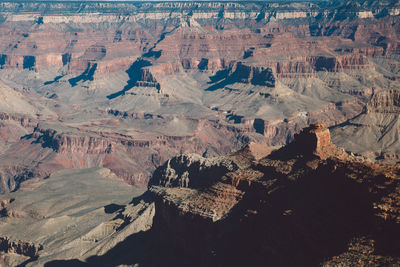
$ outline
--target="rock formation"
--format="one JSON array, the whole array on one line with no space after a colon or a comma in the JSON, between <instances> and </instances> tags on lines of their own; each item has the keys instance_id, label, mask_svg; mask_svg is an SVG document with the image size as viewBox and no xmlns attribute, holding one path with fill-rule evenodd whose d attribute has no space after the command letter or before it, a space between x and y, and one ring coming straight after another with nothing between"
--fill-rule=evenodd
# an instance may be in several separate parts
<instances>
[{"instance_id":1,"label":"rock formation","mask_svg":"<svg viewBox=\"0 0 400 267\"><path fill-rule=\"evenodd\" d=\"M398 131L399 97L399 93L397 89L391 89L391 90L375 92L364 108L363 112L339 127L334 127L333 132L335 133L334 142L361 156L371 161L383 162L395 164L399 161L398 153L400 152L400 148L397 140Z\"/></svg>"},{"instance_id":2,"label":"rock formation","mask_svg":"<svg viewBox=\"0 0 400 267\"><path fill-rule=\"evenodd\" d=\"M204 158L196 154L187 154L179 156L173 158L164 163L163 167L157 169L153 175L152 178L155 183L167 187L197 187L204 183L207 183L207 180L213 179L213 176L218 176L235 170L239 167L234 162L229 159L219 158L209 158L211 159ZM154 183L151 180L150 184Z\"/></svg>"},{"instance_id":3,"label":"rock formation","mask_svg":"<svg viewBox=\"0 0 400 267\"><path fill-rule=\"evenodd\" d=\"M155 198L154 235L173 251L178 251L183 264L195 261L200 265L216 266L229 264L235 266L246 264L251 266L266 265L290 266L297 265L356 265L361 263L377 265L399 264L400 260L396 243L400 227L400 215L396 198L400 185L398 181L400 171L398 167L365 163L346 153L331 143L329 130L321 123L304 129L296 136L294 141L287 146L272 152L269 156L256 160L245 150L227 157L234 161L240 153L242 158L247 158L248 162L234 171L214 174L211 179L209 175L203 178L211 180L204 184L185 187L179 184L163 186L163 179L169 176L157 177L159 173L172 167L164 165L156 173L154 185L149 188ZM197 174L189 171L191 164L187 164L186 169L190 175ZM180 164L179 172L186 170Z\"/></svg>"},{"instance_id":4,"label":"rock formation","mask_svg":"<svg viewBox=\"0 0 400 267\"><path fill-rule=\"evenodd\" d=\"M8 253L14 253L23 255L28 256L32 258L37 256L39 251L43 249L43 245L37 245L31 242L25 242L20 240L14 241L11 240L7 237L0 237L0 251L2 251Z\"/></svg>"}]
</instances>

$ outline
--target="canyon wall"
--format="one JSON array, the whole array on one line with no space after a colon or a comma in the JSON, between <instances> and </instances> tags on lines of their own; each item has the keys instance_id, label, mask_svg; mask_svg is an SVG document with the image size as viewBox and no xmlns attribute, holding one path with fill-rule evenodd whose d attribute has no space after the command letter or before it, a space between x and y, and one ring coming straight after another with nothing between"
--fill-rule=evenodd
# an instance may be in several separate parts
<instances>
[{"instance_id":1,"label":"canyon wall","mask_svg":"<svg viewBox=\"0 0 400 267\"><path fill-rule=\"evenodd\" d=\"M166 247L171 247L170 254L179 251L179 259L172 261L176 264L186 264L196 259L196 265L216 266L229 263L235 266L244 264L255 265L279 265L283 266L320 264L326 266L334 264L350 265L365 262L372 264L397 264L399 260L398 252L386 244L398 235L399 211L396 204L390 204L397 194L399 185L396 181L399 167L366 163L348 154L330 142L330 133L325 125L317 124L302 130L288 146L274 151L262 159L256 160L250 150L243 150L226 157L214 158L214 168L218 168L220 160L235 162L239 167L233 170L226 169L218 173L200 175L201 182L192 183L191 177L197 174L197 169L192 168L195 163L202 165L205 159L192 155L187 155L174 158L155 172L150 190L154 196L156 209L153 225L154 237ZM175 173L185 173L190 185L173 182L182 180L183 175L176 177ZM330 242L323 241L329 237Z\"/></svg>"}]
</instances>

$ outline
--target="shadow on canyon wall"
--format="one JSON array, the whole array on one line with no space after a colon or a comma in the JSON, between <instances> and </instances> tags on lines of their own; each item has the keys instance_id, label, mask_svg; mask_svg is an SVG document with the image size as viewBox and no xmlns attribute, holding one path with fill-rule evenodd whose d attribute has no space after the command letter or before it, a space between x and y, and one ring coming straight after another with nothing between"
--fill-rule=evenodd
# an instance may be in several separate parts
<instances>
[{"instance_id":1,"label":"shadow on canyon wall","mask_svg":"<svg viewBox=\"0 0 400 267\"><path fill-rule=\"evenodd\" d=\"M199 221L195 230L192 224L184 225L185 219L167 223L162 218L165 214L165 210L155 214L153 228L149 231L137 233L130 236L102 256L91 256L85 263L77 259L69 260L58 260L47 263L45 267L72 266L115 266L119 265L162 266L319 266L323 262L349 250L349 241L354 238L363 237L374 240L375 253L382 255L398 256L399 246L396 241L400 236L397 225L387 222L377 221L372 204L392 190L390 186L376 194L371 194L371 183L361 184L346 177L347 166L332 164L338 168L332 175L329 160L328 165L320 169L315 173L296 182L289 181L282 177L280 193L266 198L264 189L247 194L241 203L232 210L229 217L210 225ZM256 215L248 217L244 215L250 209L257 211ZM269 169L262 169L263 173L268 173ZM171 224L175 225L177 229L171 229ZM145 194L147 201L151 195ZM304 169L302 163L299 169ZM268 205L263 204L264 199Z\"/></svg>"}]
</instances>

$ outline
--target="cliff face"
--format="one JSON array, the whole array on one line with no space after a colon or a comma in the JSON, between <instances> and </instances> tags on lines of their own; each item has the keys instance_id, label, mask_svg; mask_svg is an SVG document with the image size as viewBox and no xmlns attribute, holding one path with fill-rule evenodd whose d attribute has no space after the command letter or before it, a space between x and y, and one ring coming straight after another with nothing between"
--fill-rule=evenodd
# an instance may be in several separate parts
<instances>
[{"instance_id":1,"label":"cliff face","mask_svg":"<svg viewBox=\"0 0 400 267\"><path fill-rule=\"evenodd\" d=\"M257 3L241 4L223 3L210 6L206 3L188 3L179 7L169 3L158 4L116 3L112 5L88 3L84 6L78 6L74 3L22 3L4 2L2 8L3 26L0 30L4 36L12 36L9 40L4 39L0 45L0 64L1 68L36 69L61 68L66 67L70 73L83 72L89 62L97 62L103 74L115 71L119 68L128 68L132 58L143 55L156 57L163 61L179 60L184 70L200 67L216 71L229 62L259 54L266 55L274 46L274 35L286 33L295 34L291 38L286 36L288 42L277 48L281 49L290 44L297 42L296 37L339 37L363 43L358 49L367 50L369 56L388 55L397 51L397 42L391 38L397 36L389 24L398 18L387 16L375 23L369 20L381 19L380 10L387 8L383 2L379 10L370 3L363 7L352 8L356 10L351 16L345 3L320 5L307 3L293 5L284 3L265 4ZM306 62L312 65L316 63L316 71L324 69L338 71L348 65L357 66L365 66L366 60L363 56L345 55L337 59L326 54ZM17 25L22 30L15 32L11 31L10 25ZM93 23L102 24L100 33ZM226 32L216 32L215 27L220 27ZM130 15L120 14L119 10L126 10ZM348 16L346 22L336 16ZM382 36L376 36L374 29ZM180 46L173 45L179 40ZM32 23L36 28L29 28ZM153 29L151 34L146 29ZM287 63L279 60L281 65ZM300 22L293 24L294 19ZM351 46L345 49L355 49ZM62 26L72 24L76 26Z\"/></svg>"},{"instance_id":2,"label":"cliff face","mask_svg":"<svg viewBox=\"0 0 400 267\"><path fill-rule=\"evenodd\" d=\"M227 157L236 162L241 159L238 169L233 171L228 170L200 176L208 183L197 183L189 186L163 182L173 171L188 172L188 177L197 173L191 169L192 164L183 163L171 170L171 165L164 165L155 173L150 191L154 194L156 210L153 227L155 234L165 246L173 246L172 251L179 251L181 260L186 263L195 261L202 265L212 265L231 264L235 266L243 264L291 266L295 265L340 264L348 265L364 263L373 264L399 264L398 248L392 246L399 235L399 212L395 198L399 187L398 179L400 171L398 167L365 163L349 155L331 143L329 130L323 125L313 125L297 135L292 143L259 160L255 160L247 149Z\"/></svg>"},{"instance_id":3,"label":"cliff face","mask_svg":"<svg viewBox=\"0 0 400 267\"><path fill-rule=\"evenodd\" d=\"M375 92L360 114L347 122L341 127L336 127L332 130L335 134L334 141L339 144L360 155L372 161L384 162L394 164L398 163L399 158L398 155L400 148L397 141L398 127L399 101L399 91L395 89ZM347 138L343 138L346 134Z\"/></svg>"},{"instance_id":4,"label":"cliff face","mask_svg":"<svg viewBox=\"0 0 400 267\"><path fill-rule=\"evenodd\" d=\"M187 155L182 155L169 160L162 167L157 169L153 175L153 181L150 181L150 184L154 183L162 185L166 187L196 187L203 183L207 183L207 177L216 175L232 171L238 168L234 162L222 158L212 159L207 159L195 154L191 154Z\"/></svg>"}]
</instances>

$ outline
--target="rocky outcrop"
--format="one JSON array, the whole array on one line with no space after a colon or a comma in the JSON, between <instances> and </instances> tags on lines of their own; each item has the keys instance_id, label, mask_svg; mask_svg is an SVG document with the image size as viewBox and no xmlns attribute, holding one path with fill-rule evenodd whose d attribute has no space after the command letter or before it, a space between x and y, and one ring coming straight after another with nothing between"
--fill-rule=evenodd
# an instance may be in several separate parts
<instances>
[{"instance_id":1,"label":"rocky outcrop","mask_svg":"<svg viewBox=\"0 0 400 267\"><path fill-rule=\"evenodd\" d=\"M46 169L38 168L38 164L34 162L29 166L22 166L15 164L9 164L4 160L0 166L0 193L8 193L6 192L17 190L22 182L36 177L44 178L48 176L54 169ZM8 217L9 214L6 209L4 211ZM56 171L58 168L55 168Z\"/></svg>"},{"instance_id":2,"label":"rocky outcrop","mask_svg":"<svg viewBox=\"0 0 400 267\"><path fill-rule=\"evenodd\" d=\"M284 62L280 62L268 63L271 64L276 73L279 78L291 77L295 77L297 73L297 75L312 77L314 76L313 74L315 71L312 66L305 61L282 61Z\"/></svg>"},{"instance_id":3,"label":"rocky outcrop","mask_svg":"<svg viewBox=\"0 0 400 267\"><path fill-rule=\"evenodd\" d=\"M0 112L0 120L3 121L13 121L19 123L21 126L29 128L33 128L37 126L38 120L26 115L12 114L8 113Z\"/></svg>"},{"instance_id":4,"label":"rocky outcrop","mask_svg":"<svg viewBox=\"0 0 400 267\"><path fill-rule=\"evenodd\" d=\"M323 159L334 156L340 158L346 157L346 153L342 150L337 148L331 141L329 129L323 124L314 124L309 127L303 129L299 134L295 134L293 142L289 146L288 144L288 149L293 151L297 150L298 153L303 154L312 154L317 156Z\"/></svg>"},{"instance_id":5,"label":"rocky outcrop","mask_svg":"<svg viewBox=\"0 0 400 267\"><path fill-rule=\"evenodd\" d=\"M188 154L175 157L169 160L162 166L156 169L153 175L149 185L158 185L166 187L185 187L196 188L202 186L210 180L213 180L217 177L221 176L226 173L238 169L238 166L233 161L226 158L213 158L207 159L195 154Z\"/></svg>"},{"instance_id":6,"label":"rocky outcrop","mask_svg":"<svg viewBox=\"0 0 400 267\"><path fill-rule=\"evenodd\" d=\"M258 67L244 65L243 63L239 62L236 64L234 64L227 69L219 71L214 77L211 77L211 80L215 83L206 90L213 91L220 89L230 84L239 83L246 83L258 86L275 87L275 78L270 68Z\"/></svg>"},{"instance_id":7,"label":"rocky outcrop","mask_svg":"<svg viewBox=\"0 0 400 267\"><path fill-rule=\"evenodd\" d=\"M43 249L43 246L39 244L35 244L32 242L27 242L19 240L15 241L12 240L7 237L0 237L0 251L2 251L8 253L13 253L20 254L26 256L28 256L32 258L37 256L39 251Z\"/></svg>"},{"instance_id":8,"label":"rocky outcrop","mask_svg":"<svg viewBox=\"0 0 400 267\"><path fill-rule=\"evenodd\" d=\"M395 89L394 89L382 92L377 92L372 98L370 102L366 105L365 112L368 113L384 113L388 114L392 113L395 114L399 114L400 112L400 91Z\"/></svg>"},{"instance_id":9,"label":"rocky outcrop","mask_svg":"<svg viewBox=\"0 0 400 267\"><path fill-rule=\"evenodd\" d=\"M108 140L99 136L98 137L92 136L88 136L76 134L58 134L55 130L49 129L43 129L36 128L35 132L33 133L32 138L36 138L36 142L41 143L43 147L47 147L52 149L58 153L71 153L98 154L111 153L112 149L112 144L111 140Z\"/></svg>"},{"instance_id":10,"label":"rocky outcrop","mask_svg":"<svg viewBox=\"0 0 400 267\"><path fill-rule=\"evenodd\" d=\"M217 266L224 264L240 265L246 263L253 266L261 264L287 266L299 265L336 264L355 264L367 258L377 262L390 262L398 264L400 259L396 249L387 245L398 238L400 214L394 199L400 186L398 182L399 169L395 166L372 164L362 162L344 152L331 143L329 131L323 124L309 126L297 135L292 143L259 160L252 159L251 164L232 172L215 175L213 180L199 187L183 187L178 183L165 187L159 184L149 188L155 197L155 207L156 211L152 228L159 241L168 246L173 246L172 251L178 251L183 264L191 262L195 259L200 265ZM326 238L332 241L325 243Z\"/></svg>"},{"instance_id":11,"label":"rocky outcrop","mask_svg":"<svg viewBox=\"0 0 400 267\"><path fill-rule=\"evenodd\" d=\"M335 57L323 57L325 56L307 58L307 62L312 66L315 71L322 71L339 72L345 70L352 70L369 69L373 68L368 64L367 58L361 54L353 54L351 55L347 55Z\"/></svg>"},{"instance_id":12,"label":"rocky outcrop","mask_svg":"<svg viewBox=\"0 0 400 267\"><path fill-rule=\"evenodd\" d=\"M10 203L14 201L16 199L4 199L6 200L1 200L0 203L0 210L2 210L7 207Z\"/></svg>"}]
</instances>

